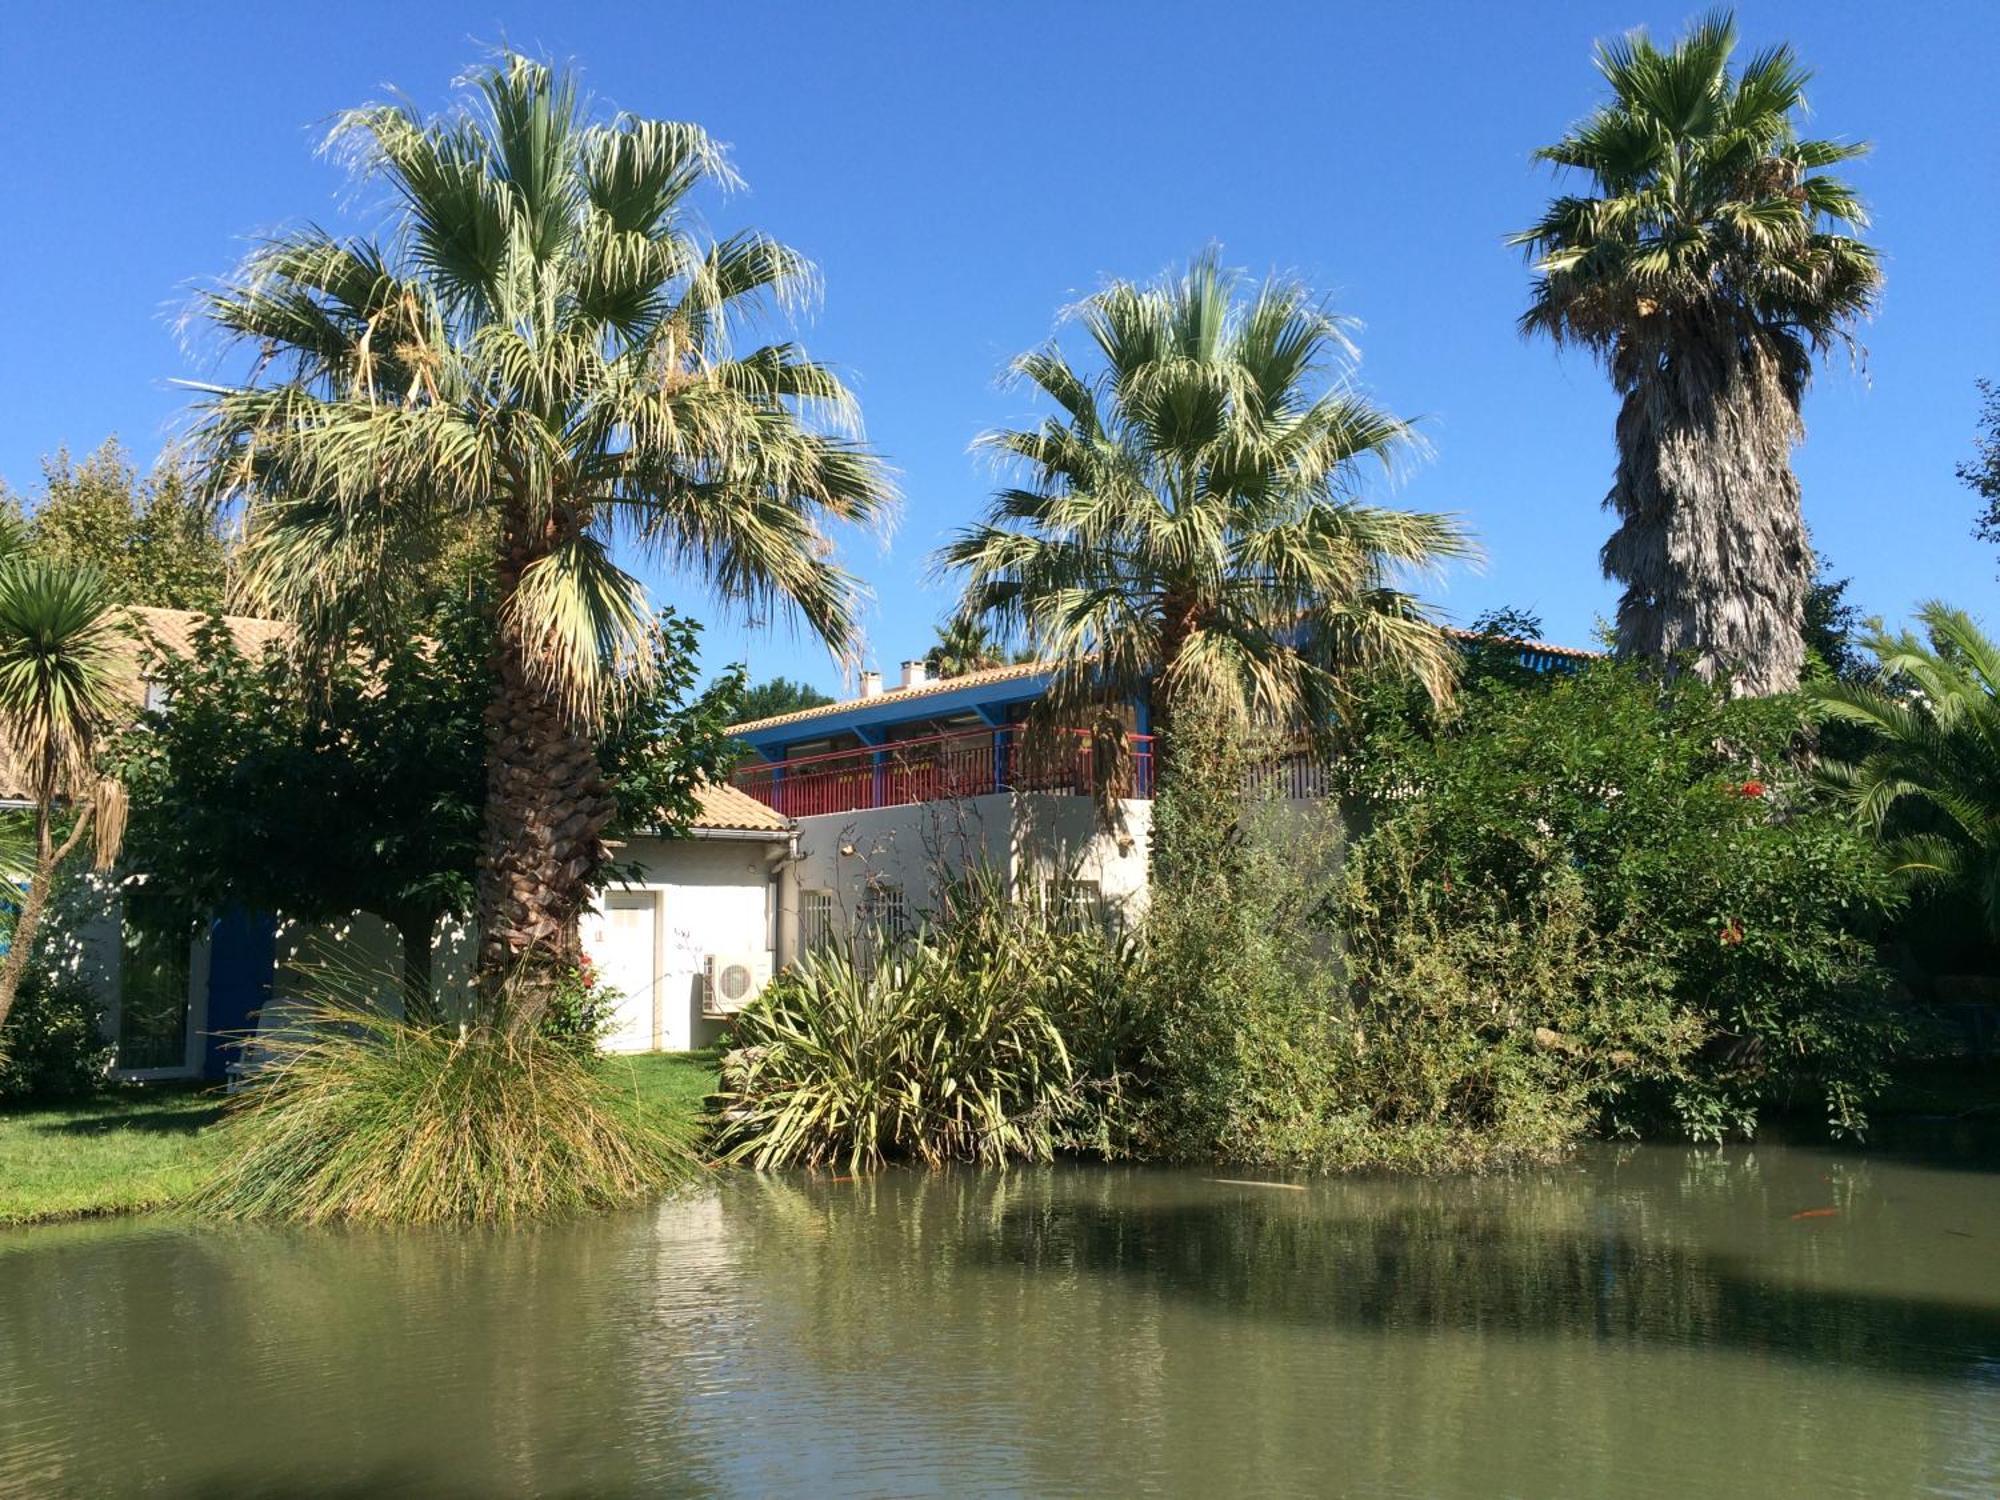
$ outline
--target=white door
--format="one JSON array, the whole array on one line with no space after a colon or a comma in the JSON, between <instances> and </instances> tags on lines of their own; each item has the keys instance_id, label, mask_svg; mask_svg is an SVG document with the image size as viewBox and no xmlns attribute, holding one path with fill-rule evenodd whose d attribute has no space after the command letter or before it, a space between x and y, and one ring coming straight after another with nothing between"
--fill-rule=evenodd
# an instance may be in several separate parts
<instances>
[{"instance_id":1,"label":"white door","mask_svg":"<svg viewBox=\"0 0 2000 1500\"><path fill-rule=\"evenodd\" d=\"M603 895L600 910L591 914L582 936L602 982L620 993L615 1024L601 1045L609 1052L636 1052L652 1050L658 1045L659 980L658 957L658 903L652 892L612 890Z\"/></svg>"}]
</instances>

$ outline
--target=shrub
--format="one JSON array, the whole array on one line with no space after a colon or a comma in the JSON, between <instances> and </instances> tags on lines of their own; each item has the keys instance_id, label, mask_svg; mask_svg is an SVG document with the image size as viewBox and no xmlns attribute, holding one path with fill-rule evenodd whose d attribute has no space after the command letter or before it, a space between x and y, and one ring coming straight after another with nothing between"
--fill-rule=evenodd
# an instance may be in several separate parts
<instances>
[{"instance_id":1,"label":"shrub","mask_svg":"<svg viewBox=\"0 0 2000 1500\"><path fill-rule=\"evenodd\" d=\"M616 1027L620 991L601 982L589 957L585 955L577 965L562 974L549 997L538 1023L542 1035L586 1058L595 1057L604 1038Z\"/></svg>"},{"instance_id":2,"label":"shrub","mask_svg":"<svg viewBox=\"0 0 2000 1500\"><path fill-rule=\"evenodd\" d=\"M1479 922L1380 921L1363 899L1374 883L1357 879L1338 809L1323 801L1296 805L1243 791L1246 756L1222 741L1238 737L1215 725L1182 725L1182 743L1200 746L1156 810L1170 855L1159 874L1145 929L1142 981L1157 1019L1143 1135L1147 1151L1164 1157L1322 1170L1377 1168L1447 1170L1550 1155L1575 1138L1588 1119L1581 1065L1569 1050L1575 1017L1548 1000L1585 961L1567 912L1511 914L1496 906Z\"/></svg>"},{"instance_id":3,"label":"shrub","mask_svg":"<svg viewBox=\"0 0 2000 1500\"><path fill-rule=\"evenodd\" d=\"M990 889L960 893L942 921L875 959L846 946L811 954L776 979L737 1019L719 1093L727 1158L761 1167L841 1164L853 1172L895 1157L936 1165L949 1160L1044 1160L1079 1141L1112 1151L1125 1139L1120 945L1112 935L1068 930L1036 906L1006 903Z\"/></svg>"},{"instance_id":4,"label":"shrub","mask_svg":"<svg viewBox=\"0 0 2000 1500\"><path fill-rule=\"evenodd\" d=\"M1465 1165L1550 1157L1591 1131L1605 1103L1636 1087L1673 1077L1703 1036L1700 1024L1675 1006L1667 968L1614 932L1595 930L1582 880L1565 871L1526 897L1511 897L1489 885L1457 888L1424 883L1419 854L1393 825L1358 845L1343 871L1341 907L1352 1045L1351 1086L1365 1113L1340 1144L1366 1161L1402 1166Z\"/></svg>"},{"instance_id":5,"label":"shrub","mask_svg":"<svg viewBox=\"0 0 2000 1500\"><path fill-rule=\"evenodd\" d=\"M0 1103L59 1100L87 1095L101 1084L110 1059L110 1048L100 1030L99 1004L86 985L72 976L55 976L42 969L28 970L0 1037Z\"/></svg>"},{"instance_id":6,"label":"shrub","mask_svg":"<svg viewBox=\"0 0 2000 1500\"><path fill-rule=\"evenodd\" d=\"M1369 827L1349 890L1378 957L1394 952L1394 929L1434 934L1477 930L1499 911L1543 937L1552 911L1574 912L1591 962L1574 976L1575 1000L1602 1045L1646 1062L1602 1075L1591 1089L1604 1126L1628 1132L1668 1124L1700 1139L1753 1131L1765 1105L1816 1095L1835 1130L1854 1130L1903 1029L1873 943L1897 896L1879 860L1789 758L1802 718L1797 698L1733 699L1686 677L1664 686L1634 666L1602 662L1571 678L1527 686L1490 681L1468 692L1461 717L1442 730L1395 714L1379 716L1349 766Z\"/></svg>"},{"instance_id":7,"label":"shrub","mask_svg":"<svg viewBox=\"0 0 2000 1500\"><path fill-rule=\"evenodd\" d=\"M373 1012L323 1002L298 1014L275 1052L220 1126L224 1169L195 1196L196 1208L232 1218L277 1218L304 1222L499 1223L560 1217L629 1203L694 1177L700 1166L680 1121L641 1105L570 1045L527 1027L415 1025Z\"/></svg>"}]
</instances>

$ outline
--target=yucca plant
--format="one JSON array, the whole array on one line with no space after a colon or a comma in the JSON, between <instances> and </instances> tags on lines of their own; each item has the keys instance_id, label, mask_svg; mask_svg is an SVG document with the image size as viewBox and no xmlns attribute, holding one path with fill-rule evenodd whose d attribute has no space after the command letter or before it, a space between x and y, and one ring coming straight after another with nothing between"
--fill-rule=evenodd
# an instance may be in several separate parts
<instances>
[{"instance_id":1,"label":"yucca plant","mask_svg":"<svg viewBox=\"0 0 2000 1500\"><path fill-rule=\"evenodd\" d=\"M1009 904L962 892L954 913L871 962L846 945L809 955L771 985L738 1019L718 1094L726 1159L759 1167L839 1165L858 1172L895 1158L921 1162L1043 1160L1085 1135L1098 1147L1122 1137L1120 1062L1129 1050L1115 1038L1130 951L1112 934L1066 930L1056 916L1032 903ZM1081 1058L1070 1050L1073 1037L1087 1050Z\"/></svg>"},{"instance_id":2,"label":"yucca plant","mask_svg":"<svg viewBox=\"0 0 2000 1500\"><path fill-rule=\"evenodd\" d=\"M373 105L341 115L326 143L388 194L393 211L381 235L345 238L314 227L269 239L199 304L200 315L255 356L248 379L200 386L195 435L213 498L245 504L244 583L265 608L297 623L303 647L330 651L357 624L391 631L442 551L470 554L490 572L497 601L496 692L487 714L488 784L477 900L482 990L517 981L524 959L548 986L578 959L577 927L614 809L592 742L608 704L647 667L651 614L642 584L613 557L614 540L756 612L788 607L836 651L850 647L856 586L830 559L827 522L870 522L891 498L881 466L850 439L855 403L837 375L787 342L737 349L738 333L759 312L794 304L813 288L812 269L798 253L754 231L708 241L694 225L696 191L736 180L721 150L698 126L626 115L595 120L573 77L512 54L470 74L460 107L431 120L402 105Z\"/></svg>"},{"instance_id":3,"label":"yucca plant","mask_svg":"<svg viewBox=\"0 0 2000 1500\"><path fill-rule=\"evenodd\" d=\"M119 627L110 590L96 573L15 554L0 558L0 731L15 788L32 806L31 851L14 847L9 864L27 854L25 876L0 977L0 1028L4 1026L33 953L59 870L86 839L91 840L98 869L110 868L123 836L125 796L117 783L98 774L97 753L119 707Z\"/></svg>"},{"instance_id":4,"label":"yucca plant","mask_svg":"<svg viewBox=\"0 0 2000 1500\"><path fill-rule=\"evenodd\" d=\"M1948 887L1962 892L1982 918L1988 935L2000 940L2000 647L1963 611L1933 600L1917 611L1924 636L1907 629L1893 635L1878 627L1862 642L1877 660L1874 681L1825 682L1808 689L1820 714L1856 726L1870 736L1871 746L1857 761L1827 763L1825 777L1848 799L1857 816L1878 834L1892 867L1912 884Z\"/></svg>"}]
</instances>

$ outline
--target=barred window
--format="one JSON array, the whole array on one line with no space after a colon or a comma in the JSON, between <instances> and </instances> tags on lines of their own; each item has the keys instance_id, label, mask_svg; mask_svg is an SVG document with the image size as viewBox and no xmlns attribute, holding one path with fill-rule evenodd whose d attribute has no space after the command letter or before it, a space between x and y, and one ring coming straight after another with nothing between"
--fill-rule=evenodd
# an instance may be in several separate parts
<instances>
[{"instance_id":1,"label":"barred window","mask_svg":"<svg viewBox=\"0 0 2000 1500\"><path fill-rule=\"evenodd\" d=\"M1061 926L1075 930L1097 925L1103 919L1104 907L1100 882L1083 880L1047 880L1042 883L1041 896L1045 911Z\"/></svg>"},{"instance_id":2,"label":"barred window","mask_svg":"<svg viewBox=\"0 0 2000 1500\"><path fill-rule=\"evenodd\" d=\"M891 941L902 938L908 931L908 911L905 893L901 885L881 883L869 886L860 906L860 915L863 926L876 938Z\"/></svg>"},{"instance_id":3,"label":"barred window","mask_svg":"<svg viewBox=\"0 0 2000 1500\"><path fill-rule=\"evenodd\" d=\"M835 941L835 897L831 890L805 890L800 893L799 938L802 952L809 954L821 952L831 948Z\"/></svg>"}]
</instances>

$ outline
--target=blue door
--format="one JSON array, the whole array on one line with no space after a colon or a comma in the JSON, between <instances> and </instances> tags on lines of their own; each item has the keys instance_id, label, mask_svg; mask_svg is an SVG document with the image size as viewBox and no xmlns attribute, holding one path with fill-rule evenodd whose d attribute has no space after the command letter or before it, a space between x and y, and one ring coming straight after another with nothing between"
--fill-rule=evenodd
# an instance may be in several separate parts
<instances>
[{"instance_id":1,"label":"blue door","mask_svg":"<svg viewBox=\"0 0 2000 1500\"><path fill-rule=\"evenodd\" d=\"M203 1075L212 1078L223 1077L225 1065L234 1059L240 1037L254 1027L256 1014L270 1001L275 961L275 918L234 908L210 923L207 1023L203 1051Z\"/></svg>"}]
</instances>

